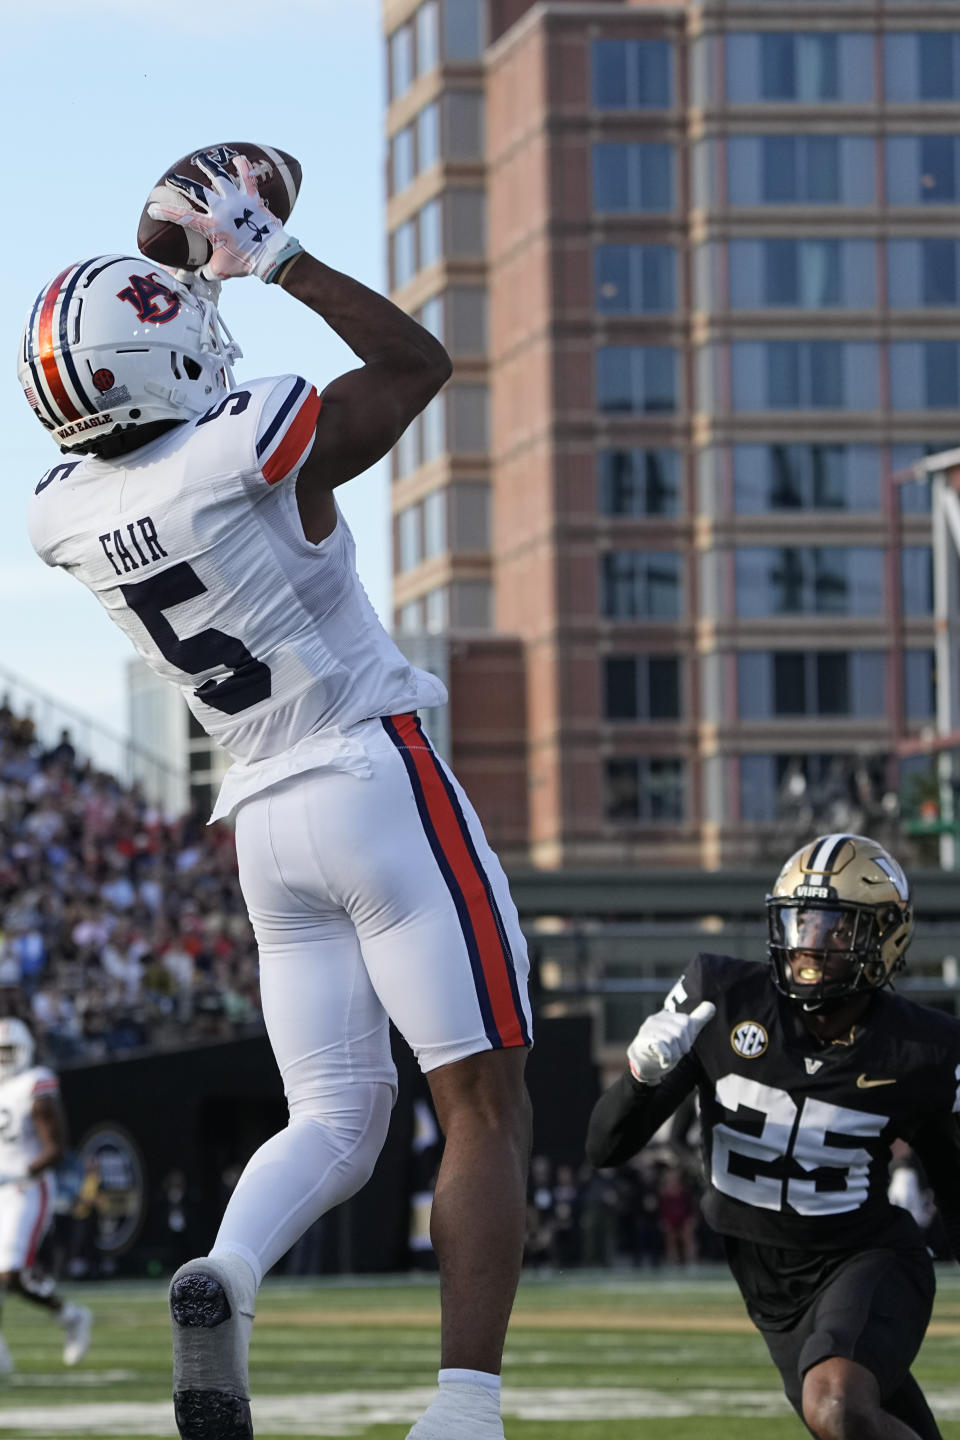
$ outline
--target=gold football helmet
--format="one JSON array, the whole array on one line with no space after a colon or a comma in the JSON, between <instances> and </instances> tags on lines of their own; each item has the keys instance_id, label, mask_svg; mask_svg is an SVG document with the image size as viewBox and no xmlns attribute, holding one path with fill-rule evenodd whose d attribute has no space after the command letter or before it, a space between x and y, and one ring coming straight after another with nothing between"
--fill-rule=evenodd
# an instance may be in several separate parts
<instances>
[{"instance_id":1,"label":"gold football helmet","mask_svg":"<svg viewBox=\"0 0 960 1440\"><path fill-rule=\"evenodd\" d=\"M783 866L766 901L769 930L768 952L777 990L809 1011L830 1008L857 994L883 987L902 968L915 923L909 883L901 866L878 842L858 834L824 834L801 848Z\"/></svg>"}]
</instances>

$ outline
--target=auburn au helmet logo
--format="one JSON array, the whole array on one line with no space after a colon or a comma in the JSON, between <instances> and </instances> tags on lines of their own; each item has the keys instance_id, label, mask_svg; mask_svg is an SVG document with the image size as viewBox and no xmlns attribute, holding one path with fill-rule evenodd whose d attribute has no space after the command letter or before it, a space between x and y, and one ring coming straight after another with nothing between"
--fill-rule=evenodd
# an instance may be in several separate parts
<instances>
[{"instance_id":1,"label":"auburn au helmet logo","mask_svg":"<svg viewBox=\"0 0 960 1440\"><path fill-rule=\"evenodd\" d=\"M747 1021L737 1025L731 1033L731 1045L735 1052L742 1057L750 1059L758 1057L764 1053L768 1045L768 1035L764 1027L757 1022Z\"/></svg>"}]
</instances>

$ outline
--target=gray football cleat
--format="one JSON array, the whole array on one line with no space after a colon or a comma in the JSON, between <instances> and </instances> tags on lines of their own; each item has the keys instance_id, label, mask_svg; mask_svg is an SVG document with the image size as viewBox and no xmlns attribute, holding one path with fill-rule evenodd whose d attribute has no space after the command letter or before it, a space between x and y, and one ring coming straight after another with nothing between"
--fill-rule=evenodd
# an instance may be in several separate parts
<instances>
[{"instance_id":1,"label":"gray football cleat","mask_svg":"<svg viewBox=\"0 0 960 1440\"><path fill-rule=\"evenodd\" d=\"M169 1295L173 1342L173 1379L175 1419L182 1440L253 1440L248 1378L248 1348L254 1313L255 1292L249 1267L237 1258L197 1259L182 1266L172 1278Z\"/></svg>"}]
</instances>

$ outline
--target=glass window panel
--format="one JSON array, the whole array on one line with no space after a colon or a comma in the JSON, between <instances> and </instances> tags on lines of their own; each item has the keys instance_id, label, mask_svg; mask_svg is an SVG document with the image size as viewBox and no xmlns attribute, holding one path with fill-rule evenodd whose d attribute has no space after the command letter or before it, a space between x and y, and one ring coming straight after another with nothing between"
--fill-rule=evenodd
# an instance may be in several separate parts
<instances>
[{"instance_id":1,"label":"glass window panel","mask_svg":"<svg viewBox=\"0 0 960 1440\"><path fill-rule=\"evenodd\" d=\"M886 657L882 651L864 651L851 654L851 681L850 685L851 713L861 718L880 718L885 714L886 706L885 681L886 673Z\"/></svg>"},{"instance_id":2,"label":"glass window panel","mask_svg":"<svg viewBox=\"0 0 960 1440\"><path fill-rule=\"evenodd\" d=\"M637 690L637 667L636 658L632 657L607 657L604 662L604 715L607 720L636 719L638 715Z\"/></svg>"},{"instance_id":3,"label":"glass window panel","mask_svg":"<svg viewBox=\"0 0 960 1440\"><path fill-rule=\"evenodd\" d=\"M442 256L443 250L442 219L442 207L440 199L434 199L423 206L418 215L419 241L419 267L423 269L438 262Z\"/></svg>"},{"instance_id":4,"label":"glass window panel","mask_svg":"<svg viewBox=\"0 0 960 1440\"><path fill-rule=\"evenodd\" d=\"M643 388L641 409L646 413L673 413L676 408L676 351L667 347L646 346L640 348L643 364Z\"/></svg>"},{"instance_id":5,"label":"glass window panel","mask_svg":"<svg viewBox=\"0 0 960 1440\"><path fill-rule=\"evenodd\" d=\"M417 566L421 559L420 526L420 513L419 506L413 505L401 511L398 520L399 558L399 571L404 572Z\"/></svg>"},{"instance_id":6,"label":"glass window panel","mask_svg":"<svg viewBox=\"0 0 960 1440\"><path fill-rule=\"evenodd\" d=\"M488 580L460 580L455 582L451 588L451 624L455 629L490 630L492 623L492 586Z\"/></svg>"},{"instance_id":7,"label":"glass window panel","mask_svg":"<svg viewBox=\"0 0 960 1440\"><path fill-rule=\"evenodd\" d=\"M451 344L454 354L481 354L486 351L488 342L487 329L487 291L480 287L455 287L449 292L451 317Z\"/></svg>"},{"instance_id":8,"label":"glass window panel","mask_svg":"<svg viewBox=\"0 0 960 1440\"><path fill-rule=\"evenodd\" d=\"M741 720L754 720L770 718L772 709L772 655L765 651L741 651L737 658L738 682L738 715Z\"/></svg>"},{"instance_id":9,"label":"glass window panel","mask_svg":"<svg viewBox=\"0 0 960 1440\"><path fill-rule=\"evenodd\" d=\"M949 135L925 135L920 138L920 154L921 188L919 197L924 203L939 204L954 202L957 198L956 175L956 138Z\"/></svg>"},{"instance_id":10,"label":"glass window panel","mask_svg":"<svg viewBox=\"0 0 960 1440\"><path fill-rule=\"evenodd\" d=\"M595 249L595 267L596 309L602 313L632 313L636 299L632 292L631 284L630 245L597 245Z\"/></svg>"},{"instance_id":11,"label":"glass window panel","mask_svg":"<svg viewBox=\"0 0 960 1440\"><path fill-rule=\"evenodd\" d=\"M842 716L850 713L850 658L846 652L819 652L812 657L816 683L816 713L822 716Z\"/></svg>"},{"instance_id":12,"label":"glass window panel","mask_svg":"<svg viewBox=\"0 0 960 1440\"><path fill-rule=\"evenodd\" d=\"M928 720L936 717L936 676L935 653L933 649L907 649L904 653L905 701L907 720Z\"/></svg>"},{"instance_id":13,"label":"glass window panel","mask_svg":"<svg viewBox=\"0 0 960 1440\"><path fill-rule=\"evenodd\" d=\"M425 558L432 558L447 551L447 492L441 489L432 492L425 497L423 504L423 545Z\"/></svg>"},{"instance_id":14,"label":"glass window panel","mask_svg":"<svg viewBox=\"0 0 960 1440\"><path fill-rule=\"evenodd\" d=\"M825 341L811 342L805 356L810 368L810 402L813 407L840 408L844 405L844 348L841 342Z\"/></svg>"},{"instance_id":15,"label":"glass window panel","mask_svg":"<svg viewBox=\"0 0 960 1440\"><path fill-rule=\"evenodd\" d=\"M418 9L415 16L416 51L417 73L421 75L435 69L439 62L439 14L437 0L426 0Z\"/></svg>"},{"instance_id":16,"label":"glass window panel","mask_svg":"<svg viewBox=\"0 0 960 1440\"><path fill-rule=\"evenodd\" d=\"M591 46L592 90L593 104L599 108L624 109L628 105L627 52L624 42L615 40L597 40Z\"/></svg>"},{"instance_id":17,"label":"glass window panel","mask_svg":"<svg viewBox=\"0 0 960 1440\"><path fill-rule=\"evenodd\" d=\"M923 304L928 305L955 305L958 301L957 241L951 239L925 239L920 242Z\"/></svg>"},{"instance_id":18,"label":"glass window panel","mask_svg":"<svg viewBox=\"0 0 960 1440\"><path fill-rule=\"evenodd\" d=\"M484 0L444 0L444 52L446 59L456 61L475 61L481 58L484 47Z\"/></svg>"},{"instance_id":19,"label":"glass window panel","mask_svg":"<svg viewBox=\"0 0 960 1440\"><path fill-rule=\"evenodd\" d=\"M806 169L804 198L816 203L833 203L840 200L840 153L839 138L835 136L805 136L805 151Z\"/></svg>"},{"instance_id":20,"label":"glass window panel","mask_svg":"<svg viewBox=\"0 0 960 1440\"><path fill-rule=\"evenodd\" d=\"M456 453L482 453L489 447L488 390L484 384L453 383L448 389L451 427L451 452Z\"/></svg>"},{"instance_id":21,"label":"glass window panel","mask_svg":"<svg viewBox=\"0 0 960 1440\"><path fill-rule=\"evenodd\" d=\"M845 447L815 445L810 447L809 455L812 474L812 490L811 505L817 509L836 509L853 508L848 506L847 462L848 454Z\"/></svg>"},{"instance_id":22,"label":"glass window panel","mask_svg":"<svg viewBox=\"0 0 960 1440\"><path fill-rule=\"evenodd\" d=\"M630 54L629 62L632 70L637 104L639 108L669 108L672 102L672 72L673 46L666 41L652 40L637 40L627 42Z\"/></svg>"},{"instance_id":23,"label":"glass window panel","mask_svg":"<svg viewBox=\"0 0 960 1440\"><path fill-rule=\"evenodd\" d=\"M648 450L635 448L601 450L598 455L600 513L612 516L676 515L680 509L680 471L679 454L671 450Z\"/></svg>"},{"instance_id":24,"label":"glass window panel","mask_svg":"<svg viewBox=\"0 0 960 1440\"><path fill-rule=\"evenodd\" d=\"M608 820L633 820L639 818L640 806L640 795L638 763L635 759L614 759L604 762L604 815Z\"/></svg>"},{"instance_id":25,"label":"glass window panel","mask_svg":"<svg viewBox=\"0 0 960 1440\"><path fill-rule=\"evenodd\" d=\"M491 537L490 526L490 486L484 482L458 482L450 492L451 525L452 529L451 547L458 552L489 550Z\"/></svg>"},{"instance_id":26,"label":"glass window panel","mask_svg":"<svg viewBox=\"0 0 960 1440\"><path fill-rule=\"evenodd\" d=\"M795 37L790 34L761 34L760 41L760 68L761 78L760 93L764 100L793 99L796 94Z\"/></svg>"},{"instance_id":27,"label":"glass window panel","mask_svg":"<svg viewBox=\"0 0 960 1440\"><path fill-rule=\"evenodd\" d=\"M812 552L813 570L813 610L819 614L851 614L851 591L848 554L845 548L824 548L814 548Z\"/></svg>"},{"instance_id":28,"label":"glass window panel","mask_svg":"<svg viewBox=\"0 0 960 1440\"><path fill-rule=\"evenodd\" d=\"M904 546L901 551L902 596L904 614L908 616L924 616L933 614L933 580L932 551L930 546Z\"/></svg>"},{"instance_id":29,"label":"glass window panel","mask_svg":"<svg viewBox=\"0 0 960 1440\"><path fill-rule=\"evenodd\" d=\"M393 286L398 288L408 283L416 272L416 228L413 221L408 221L399 227L393 234Z\"/></svg>"},{"instance_id":30,"label":"glass window panel","mask_svg":"<svg viewBox=\"0 0 960 1440\"><path fill-rule=\"evenodd\" d=\"M442 343L444 342L444 299L442 294L432 297L424 302L417 318L424 327Z\"/></svg>"},{"instance_id":31,"label":"glass window panel","mask_svg":"<svg viewBox=\"0 0 960 1440\"><path fill-rule=\"evenodd\" d=\"M426 171L439 160L439 110L436 102L431 102L419 114L416 121L417 143L417 160L418 172Z\"/></svg>"},{"instance_id":32,"label":"glass window panel","mask_svg":"<svg viewBox=\"0 0 960 1440\"><path fill-rule=\"evenodd\" d=\"M412 127L407 126L392 138L392 193L399 193L410 184L414 176L414 139Z\"/></svg>"},{"instance_id":33,"label":"glass window panel","mask_svg":"<svg viewBox=\"0 0 960 1440\"><path fill-rule=\"evenodd\" d=\"M486 253L486 217L484 191L458 188L447 191L449 205L450 225L449 241L451 254L464 257L480 257Z\"/></svg>"},{"instance_id":34,"label":"glass window panel","mask_svg":"<svg viewBox=\"0 0 960 1440\"><path fill-rule=\"evenodd\" d=\"M413 79L413 56L412 33L409 24L404 24L391 35L388 42L390 62L390 84L392 101L400 98L409 88Z\"/></svg>"},{"instance_id":35,"label":"glass window panel","mask_svg":"<svg viewBox=\"0 0 960 1440\"><path fill-rule=\"evenodd\" d=\"M631 147L635 169L639 172L639 204L630 207L646 213L669 211L673 206L673 147L665 144L643 143Z\"/></svg>"},{"instance_id":36,"label":"glass window panel","mask_svg":"<svg viewBox=\"0 0 960 1440\"><path fill-rule=\"evenodd\" d=\"M411 473L419 467L421 460L420 440L421 440L421 418L417 416L400 437L394 450L395 472L398 479Z\"/></svg>"},{"instance_id":37,"label":"glass window panel","mask_svg":"<svg viewBox=\"0 0 960 1440\"><path fill-rule=\"evenodd\" d=\"M841 300L841 246L838 240L807 240L800 243L800 267L798 303L805 308L820 308L839 304Z\"/></svg>"},{"instance_id":38,"label":"glass window panel","mask_svg":"<svg viewBox=\"0 0 960 1440\"><path fill-rule=\"evenodd\" d=\"M414 633L422 631L424 622L422 601L418 599L401 607L397 614L397 621L399 630L405 633Z\"/></svg>"},{"instance_id":39,"label":"glass window panel","mask_svg":"<svg viewBox=\"0 0 960 1440\"><path fill-rule=\"evenodd\" d=\"M482 91L450 90L444 95L445 119L444 148L445 157L452 160L469 160L482 158L485 148L484 119L484 97Z\"/></svg>"},{"instance_id":40,"label":"glass window panel","mask_svg":"<svg viewBox=\"0 0 960 1440\"><path fill-rule=\"evenodd\" d=\"M632 348L625 346L598 347L596 364L598 409L606 413L629 412L633 407L633 381Z\"/></svg>"},{"instance_id":41,"label":"glass window panel","mask_svg":"<svg viewBox=\"0 0 960 1440\"><path fill-rule=\"evenodd\" d=\"M449 624L449 593L447 587L440 587L429 592L425 598L425 627L428 633L437 633L445 631Z\"/></svg>"},{"instance_id":42,"label":"glass window panel","mask_svg":"<svg viewBox=\"0 0 960 1440\"><path fill-rule=\"evenodd\" d=\"M442 455L446 448L446 390L432 399L422 413L423 463L429 463Z\"/></svg>"},{"instance_id":43,"label":"glass window panel","mask_svg":"<svg viewBox=\"0 0 960 1440\"><path fill-rule=\"evenodd\" d=\"M797 408L801 403L801 383L800 346L794 341L773 341L766 346L768 362L768 407L774 409Z\"/></svg>"},{"instance_id":44,"label":"glass window panel","mask_svg":"<svg viewBox=\"0 0 960 1440\"><path fill-rule=\"evenodd\" d=\"M960 373L958 369L958 344L954 341L928 341L923 343L923 351L925 375L926 408L956 408L960 402Z\"/></svg>"},{"instance_id":45,"label":"glass window panel","mask_svg":"<svg viewBox=\"0 0 960 1440\"><path fill-rule=\"evenodd\" d=\"M777 716L800 716L806 714L808 709L807 682L805 658L803 652L775 652L773 656L773 678L774 712Z\"/></svg>"},{"instance_id":46,"label":"glass window panel","mask_svg":"<svg viewBox=\"0 0 960 1440\"><path fill-rule=\"evenodd\" d=\"M678 719L681 713L680 698L680 665L679 658L674 656L651 656L648 662L648 714L651 721Z\"/></svg>"},{"instance_id":47,"label":"glass window panel","mask_svg":"<svg viewBox=\"0 0 960 1440\"><path fill-rule=\"evenodd\" d=\"M762 243L764 276L765 280L765 303L769 305L794 305L798 303L800 292L800 259L799 244L796 240L786 239L781 240L771 239Z\"/></svg>"},{"instance_id":48,"label":"glass window panel","mask_svg":"<svg viewBox=\"0 0 960 1440\"><path fill-rule=\"evenodd\" d=\"M955 94L954 69L954 49L951 35L937 32L923 32L916 36L918 55L919 97L923 100L952 100Z\"/></svg>"},{"instance_id":49,"label":"glass window panel","mask_svg":"<svg viewBox=\"0 0 960 1440\"><path fill-rule=\"evenodd\" d=\"M793 136L768 136L761 136L762 186L762 199L768 203L789 203L801 199L798 163L798 139Z\"/></svg>"},{"instance_id":50,"label":"glass window panel","mask_svg":"<svg viewBox=\"0 0 960 1440\"><path fill-rule=\"evenodd\" d=\"M673 311L676 306L676 286L675 282L676 258L673 247L661 245L640 245L633 248L635 265L639 264L641 279L640 309L645 313L664 313Z\"/></svg>"},{"instance_id":51,"label":"glass window panel","mask_svg":"<svg viewBox=\"0 0 960 1440\"><path fill-rule=\"evenodd\" d=\"M740 788L740 819L749 823L760 823L772 821L776 817L777 793L774 756L765 755L742 755L739 762Z\"/></svg>"},{"instance_id":52,"label":"glass window panel","mask_svg":"<svg viewBox=\"0 0 960 1440\"><path fill-rule=\"evenodd\" d=\"M641 795L640 800L641 818L656 821L679 822L684 818L684 789L683 762L675 759L651 759L640 762Z\"/></svg>"},{"instance_id":53,"label":"glass window panel","mask_svg":"<svg viewBox=\"0 0 960 1440\"><path fill-rule=\"evenodd\" d=\"M613 551L602 556L604 615L609 618L677 619L682 611L681 579L682 573L682 558L673 552Z\"/></svg>"}]
</instances>

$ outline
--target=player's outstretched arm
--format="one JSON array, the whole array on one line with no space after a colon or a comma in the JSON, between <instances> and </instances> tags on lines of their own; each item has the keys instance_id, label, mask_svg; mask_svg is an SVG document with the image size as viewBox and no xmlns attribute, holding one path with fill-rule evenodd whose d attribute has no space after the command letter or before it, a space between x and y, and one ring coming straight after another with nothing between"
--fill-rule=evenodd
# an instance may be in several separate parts
<instances>
[{"instance_id":1,"label":"player's outstretched arm","mask_svg":"<svg viewBox=\"0 0 960 1440\"><path fill-rule=\"evenodd\" d=\"M450 376L452 367L446 349L423 327L385 297L352 278L329 267L307 253L300 254L284 268L278 284L324 319L364 364L334 379L322 392L323 403L315 444L301 471L301 479L329 490L369 468L391 449L405 429L435 395Z\"/></svg>"}]
</instances>

